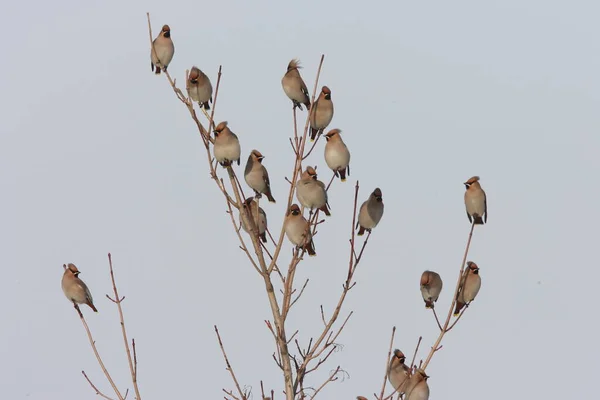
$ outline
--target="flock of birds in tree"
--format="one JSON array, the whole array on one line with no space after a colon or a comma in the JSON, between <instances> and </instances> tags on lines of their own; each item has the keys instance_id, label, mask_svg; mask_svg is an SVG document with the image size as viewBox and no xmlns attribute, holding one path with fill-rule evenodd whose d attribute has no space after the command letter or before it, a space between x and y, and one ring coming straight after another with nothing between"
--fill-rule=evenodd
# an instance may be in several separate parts
<instances>
[{"instance_id":1,"label":"flock of birds in tree","mask_svg":"<svg viewBox=\"0 0 600 400\"><path fill-rule=\"evenodd\" d=\"M319 210L330 216L327 191L324 183L317 179L315 168L308 166L303 172L296 186L296 198L303 208L294 203L290 206L284 222L286 235L292 243L312 256L316 255L308 221L303 215L303 209ZM311 105L307 87L299 72L300 65L298 60L291 60L281 81L284 92L296 107L303 111L303 104L309 113L310 137L313 142L329 126L334 114L331 90L324 85L317 100ZM246 199L243 205L252 219L258 211L258 234L261 241L266 242L267 218L265 212L255 199L264 194L269 202L276 203L271 191L268 172L262 162L265 157L257 150L252 150L247 161L244 173L245 180L256 196ZM406 358L402 351L396 349L388 367L388 380L397 392L406 394L405 400L427 400L429 396L428 377L423 369L412 370L405 363ZM230 167L234 162L240 165L241 147L237 136L224 121L215 126L213 153L216 160L224 167ZM326 134L325 159L327 166L344 182L349 172L350 152L341 137L339 129L332 129ZM79 277L80 272L74 264L63 265L62 290L82 317L78 304L86 304L97 313L90 290ZM466 211L470 224L481 225L487 222L487 208L486 195L479 182L479 176L473 176L464 183L466 190L464 197ZM151 46L151 66L156 75L166 71L174 55L174 47L169 26L165 24ZM374 229L381 219L384 209L381 190L377 187L360 207L357 226L359 236ZM462 309L475 299L481 286L478 264L469 261L459 284L454 315L458 315ZM188 76L187 88L190 98L206 110L210 109L213 89L209 77L194 65ZM442 290L443 283L439 273L427 270L421 275L420 288L426 308L433 308ZM240 217L240 222L246 233L251 231Z\"/></svg>"}]
</instances>

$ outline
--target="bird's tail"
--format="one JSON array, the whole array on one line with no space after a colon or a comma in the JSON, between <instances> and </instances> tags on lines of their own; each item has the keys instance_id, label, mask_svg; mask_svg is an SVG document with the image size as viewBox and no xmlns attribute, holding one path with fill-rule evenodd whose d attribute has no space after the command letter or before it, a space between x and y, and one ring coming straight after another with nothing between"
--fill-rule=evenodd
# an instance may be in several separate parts
<instances>
[{"instance_id":1,"label":"bird's tail","mask_svg":"<svg viewBox=\"0 0 600 400\"><path fill-rule=\"evenodd\" d=\"M460 315L459 314L461 310L464 306L465 304L457 300L456 305L455 311L454 312L454 316Z\"/></svg>"},{"instance_id":2,"label":"bird's tail","mask_svg":"<svg viewBox=\"0 0 600 400\"><path fill-rule=\"evenodd\" d=\"M269 188L265 193L265 194L267 197L269 202L276 203L276 201L272 195L271 191Z\"/></svg>"},{"instance_id":3,"label":"bird's tail","mask_svg":"<svg viewBox=\"0 0 600 400\"><path fill-rule=\"evenodd\" d=\"M319 129L311 128L311 141L314 141L317 136L318 132L319 134Z\"/></svg>"},{"instance_id":4,"label":"bird's tail","mask_svg":"<svg viewBox=\"0 0 600 400\"><path fill-rule=\"evenodd\" d=\"M359 233L358 231L357 235L360 236L364 235L365 229L363 226L360 226Z\"/></svg>"},{"instance_id":5,"label":"bird's tail","mask_svg":"<svg viewBox=\"0 0 600 400\"><path fill-rule=\"evenodd\" d=\"M483 218L479 216L475 216L474 219L474 224L479 224L483 225L484 223Z\"/></svg>"},{"instance_id":6,"label":"bird's tail","mask_svg":"<svg viewBox=\"0 0 600 400\"><path fill-rule=\"evenodd\" d=\"M326 216L331 216L331 214L328 208L327 204L324 205L319 209L324 212Z\"/></svg>"},{"instance_id":7,"label":"bird's tail","mask_svg":"<svg viewBox=\"0 0 600 400\"><path fill-rule=\"evenodd\" d=\"M309 256L316 256L316 252L315 250L313 241L312 240L305 246L305 250L308 252Z\"/></svg>"},{"instance_id":8,"label":"bird's tail","mask_svg":"<svg viewBox=\"0 0 600 400\"><path fill-rule=\"evenodd\" d=\"M264 232L260 235L260 239L261 239L263 243L267 243L266 232Z\"/></svg>"},{"instance_id":9,"label":"bird's tail","mask_svg":"<svg viewBox=\"0 0 600 400\"><path fill-rule=\"evenodd\" d=\"M94 305L92 304L94 303L89 302L85 303L95 312L99 312L98 311Z\"/></svg>"}]
</instances>

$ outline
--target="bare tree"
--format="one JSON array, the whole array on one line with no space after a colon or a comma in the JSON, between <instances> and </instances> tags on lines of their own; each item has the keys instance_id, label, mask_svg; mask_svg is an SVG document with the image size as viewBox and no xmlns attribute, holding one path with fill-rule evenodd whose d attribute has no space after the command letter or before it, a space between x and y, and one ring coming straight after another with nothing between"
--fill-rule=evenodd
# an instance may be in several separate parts
<instances>
[{"instance_id":1,"label":"bare tree","mask_svg":"<svg viewBox=\"0 0 600 400\"><path fill-rule=\"evenodd\" d=\"M252 210L260 210L261 195L246 197L237 168L229 161L219 165L211 151L214 147L215 139L210 132L218 127L214 120L222 74L221 67L218 71L211 110L205 106L195 107L190 94L189 80L190 70L185 71L186 93L179 88L167 69L155 57L178 101L187 109L205 148L209 174L223 197L224 205L239 242L236 246L246 255L248 266L254 269L264 284L264 291L270 305L271 319L265 322L275 344L273 359L281 371L283 393L276 393L274 389L265 389L264 382L260 382L262 399L284 396L287 400L316 398L328 384L341 378L345 372L340 365L336 365L322 382L308 382L307 377L327 363L338 346L338 342L353 311L343 311L345 300L355 284L356 273L372 233L369 228L365 236L357 236L357 222L359 211L360 185L356 181L353 198L347 200L353 204L353 214L348 216L348 264L342 280L342 287L336 306L328 312L321 307L322 330L315 332L303 332L304 336L312 338L305 344L299 343L299 331L291 332L287 323L290 312L302 297L309 281L296 282L296 270L310 250L306 245L294 246L292 256L287 267L280 263L280 253L287 246L285 220L279 228L267 227L268 241L261 231L261 214ZM291 146L289 190L285 205L286 218L292 208L294 196L303 170L303 164L320 142L323 135L319 134L313 143L308 142L310 131L310 112L315 103L324 56L322 54L310 98L310 106L303 129L299 130L296 110L299 105L294 102L293 111L294 131L289 140ZM440 332L424 360L417 362L421 341L419 337L411 361L407 366L409 381L419 373L427 379L424 373L436 352L441 349L444 336L453 329L468 308L469 302L453 320L453 312L465 281L465 267L475 225L473 220L447 317L441 322L433 305L431 309ZM124 343L136 399L141 399L137 381L137 360L134 340L129 346L121 304L124 298L119 296L109 253L110 272L113 284L114 298L107 296L118 307ZM222 388L226 399L249 399L249 392L244 389L235 373L218 328L214 326L216 337L234 388ZM407 388L393 387L386 395L386 386L389 377L395 330L394 326L385 363L384 380L380 393L372 396L379 400L412 397ZM80 314L98 361L117 398L121 400L128 396L121 394L104 366L84 317ZM318 242L319 226L326 221L320 218L321 210L308 210L309 232L304 233ZM151 53L156 55L149 14L147 14ZM106 399L112 398L99 391L83 371L82 372L97 394ZM337 173L333 173L326 190L334 183ZM243 227L248 232L249 240L241 231Z\"/></svg>"}]
</instances>

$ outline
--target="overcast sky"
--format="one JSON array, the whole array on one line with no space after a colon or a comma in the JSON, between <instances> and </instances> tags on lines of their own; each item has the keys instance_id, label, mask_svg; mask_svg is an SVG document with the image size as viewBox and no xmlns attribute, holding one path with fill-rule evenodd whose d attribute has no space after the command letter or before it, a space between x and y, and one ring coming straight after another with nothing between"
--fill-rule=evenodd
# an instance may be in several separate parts
<instances>
[{"instance_id":1,"label":"overcast sky","mask_svg":"<svg viewBox=\"0 0 600 400\"><path fill-rule=\"evenodd\" d=\"M176 99L163 76L155 77L150 70L146 11L151 13L155 35L164 23L170 24L176 51L169 70L183 88L185 69L196 64L215 82L218 66L224 69L215 119L226 120L241 139L243 162L254 147L265 155L277 204L264 204L273 232L279 230L293 164L288 138L292 135L291 105L279 83L290 58L301 58L306 83L312 88L320 55L326 55L321 82L331 88L336 113L330 128L340 128L352 155L350 180L334 184L329 194L332 214L315 239L318 256L301 263L297 279L312 278L303 299L290 316L289 331L299 329L302 342L321 331L319 304L330 314L340 293L347 267L353 185L360 180L362 201L378 185L384 193L385 215L373 234L342 315L355 311L339 342L345 346L306 385L317 385L339 364L349 375L325 389L323 398L348 399L380 391L392 326L398 326L395 345L411 355L419 336L423 335L422 359L438 335L434 319L424 307L417 282L423 269L439 271L446 283L437 308L447 310L469 230L463 202L464 180L478 174L488 196L489 224L476 229L469 258L480 265L482 291L428 367L432 399L531 399L588 398L595 392L599 363L597 310L600 124L600 6L594 1L367 1L218 1L55 2L13 3L3 11L3 61L0 67L0 163L3 259L0 338L0 384L3 398L47 400L97 398L79 371L84 370L105 393L110 394L77 316L60 289L63 263L75 262L94 295L99 314L83 309L107 365L123 391L130 380L115 307L104 295L111 290L106 254L112 252L130 334L138 344L140 390L144 399L222 398L221 387L233 388L212 329L217 323L241 384L260 394L259 382L281 394L282 380L271 358L275 345L263 321L271 317L262 281L240 251L220 193L209 177L204 149L186 109ZM325 181L331 176L323 159L323 142L310 157ZM286 240L282 260L289 260L291 247Z\"/></svg>"}]
</instances>

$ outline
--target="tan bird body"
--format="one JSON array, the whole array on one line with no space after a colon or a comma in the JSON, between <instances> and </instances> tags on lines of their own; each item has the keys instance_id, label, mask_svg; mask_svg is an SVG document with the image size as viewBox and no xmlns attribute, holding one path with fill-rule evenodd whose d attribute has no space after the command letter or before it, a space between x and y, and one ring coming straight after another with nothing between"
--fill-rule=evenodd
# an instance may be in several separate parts
<instances>
[{"instance_id":1,"label":"tan bird body","mask_svg":"<svg viewBox=\"0 0 600 400\"><path fill-rule=\"evenodd\" d=\"M285 233L288 238L294 245L307 251L310 256L315 256L316 254L310 230L310 224L303 216L299 207L297 204L292 204L285 219Z\"/></svg>"},{"instance_id":2,"label":"tan bird body","mask_svg":"<svg viewBox=\"0 0 600 400\"><path fill-rule=\"evenodd\" d=\"M187 89L188 93L191 99L199 104L199 107L208 110L210 109L210 102L212 102L212 94L213 90L212 85L207 75L195 66L193 66L188 76Z\"/></svg>"},{"instance_id":3,"label":"tan bird body","mask_svg":"<svg viewBox=\"0 0 600 400\"><path fill-rule=\"evenodd\" d=\"M151 68L157 75L161 73L161 68L166 71L174 55L174 45L171 36L170 28L168 25L164 25L156 38L154 39L151 51Z\"/></svg>"},{"instance_id":4,"label":"tan bird body","mask_svg":"<svg viewBox=\"0 0 600 400\"><path fill-rule=\"evenodd\" d=\"M463 307L475 299L481 287L481 278L479 274L479 267L473 261L469 261L461 279L461 283L459 287L454 315L458 315Z\"/></svg>"},{"instance_id":5,"label":"tan bird body","mask_svg":"<svg viewBox=\"0 0 600 400\"><path fill-rule=\"evenodd\" d=\"M427 381L428 377L423 369L418 369L411 377L407 386L404 399L407 400L428 400L430 394L429 387Z\"/></svg>"},{"instance_id":6,"label":"tan bird body","mask_svg":"<svg viewBox=\"0 0 600 400\"><path fill-rule=\"evenodd\" d=\"M248 158L244 174L245 180L249 187L253 189L259 198L261 194L265 194L270 202L276 202L272 195L271 190L269 176L266 168L262 163L264 156L257 150L252 150Z\"/></svg>"},{"instance_id":7,"label":"tan bird body","mask_svg":"<svg viewBox=\"0 0 600 400\"><path fill-rule=\"evenodd\" d=\"M300 65L299 60L294 59L289 62L286 72L281 81L283 89L288 98L293 101L294 108L297 107L302 111L302 104L306 105L307 111L310 107L310 103L308 90L299 72Z\"/></svg>"},{"instance_id":8,"label":"tan bird body","mask_svg":"<svg viewBox=\"0 0 600 400\"><path fill-rule=\"evenodd\" d=\"M334 109L331 97L331 91L327 86L323 86L320 95L313 105L310 111L311 140L315 140L318 134L321 134L326 127L330 124L334 114Z\"/></svg>"},{"instance_id":9,"label":"tan bird body","mask_svg":"<svg viewBox=\"0 0 600 400\"><path fill-rule=\"evenodd\" d=\"M301 205L311 210L315 209L319 209L324 212L326 216L331 216L328 206L328 197L325 185L322 181L317 180L317 174L314 168L310 166L308 166L297 183L296 192L296 196Z\"/></svg>"},{"instance_id":10,"label":"tan bird body","mask_svg":"<svg viewBox=\"0 0 600 400\"><path fill-rule=\"evenodd\" d=\"M403 393L408 382L410 375L410 367L405 364L405 355L398 349L396 349L390 361L387 374L388 379L393 388L399 393Z\"/></svg>"},{"instance_id":11,"label":"tan bird body","mask_svg":"<svg viewBox=\"0 0 600 400\"><path fill-rule=\"evenodd\" d=\"M64 271L61 284L65 296L73 303L76 309L78 304L87 304L94 312L98 312L93 303L93 299L90 291L86 284L77 276L81 273L74 264L70 263L67 265L63 265Z\"/></svg>"},{"instance_id":12,"label":"tan bird body","mask_svg":"<svg viewBox=\"0 0 600 400\"><path fill-rule=\"evenodd\" d=\"M350 152L340 136L341 130L337 129L333 129L325 135L327 142L325 148L325 160L329 168L333 170L336 176L336 178L338 175L343 183L346 179L346 174L350 174L349 164L350 160Z\"/></svg>"},{"instance_id":13,"label":"tan bird body","mask_svg":"<svg viewBox=\"0 0 600 400\"><path fill-rule=\"evenodd\" d=\"M466 190L464 197L465 204L469 222L473 222L474 218L474 224L482 224L487 223L487 206L486 193L481 187L478 176L473 176L464 183Z\"/></svg>"},{"instance_id":14,"label":"tan bird body","mask_svg":"<svg viewBox=\"0 0 600 400\"><path fill-rule=\"evenodd\" d=\"M251 197L246 199L243 205L244 209L249 212L249 218L253 221L252 223L256 226L256 213L258 209L258 234L260 239L265 243L267 242L266 234L267 226L267 217L265 212L262 208L258 206L258 202ZM251 231L249 228L244 222L242 217L240 213L240 222L245 232L251 235Z\"/></svg>"},{"instance_id":15,"label":"tan bird body","mask_svg":"<svg viewBox=\"0 0 600 400\"><path fill-rule=\"evenodd\" d=\"M214 130L215 138L213 151L215 159L224 167L228 166L235 162L240 166L241 147L238 138L230 129L227 122L225 121L218 124Z\"/></svg>"},{"instance_id":16,"label":"tan bird body","mask_svg":"<svg viewBox=\"0 0 600 400\"><path fill-rule=\"evenodd\" d=\"M368 200L361 205L358 218L357 228L360 227L358 234L358 236L363 235L365 231L369 232L378 225L382 217L384 210L384 206L382 198L382 191L377 187L370 195Z\"/></svg>"},{"instance_id":17,"label":"tan bird body","mask_svg":"<svg viewBox=\"0 0 600 400\"><path fill-rule=\"evenodd\" d=\"M425 304L426 308L434 308L434 304L437 300L442 290L443 284L442 280L439 274L435 272L427 270L423 272L421 277L420 284L420 288Z\"/></svg>"}]
</instances>

